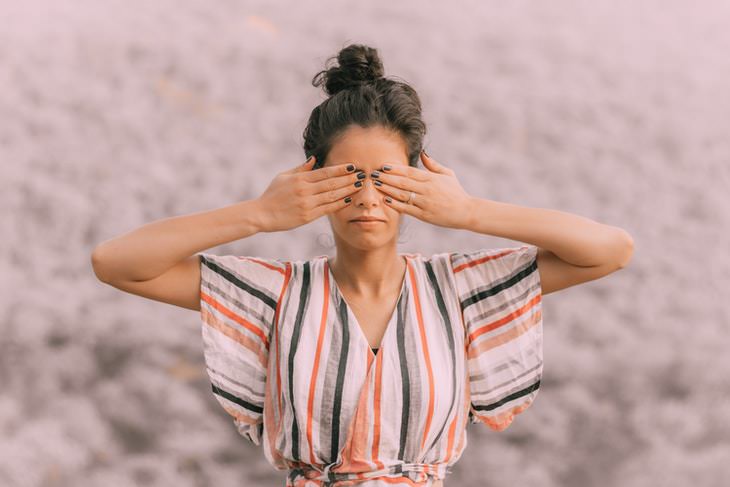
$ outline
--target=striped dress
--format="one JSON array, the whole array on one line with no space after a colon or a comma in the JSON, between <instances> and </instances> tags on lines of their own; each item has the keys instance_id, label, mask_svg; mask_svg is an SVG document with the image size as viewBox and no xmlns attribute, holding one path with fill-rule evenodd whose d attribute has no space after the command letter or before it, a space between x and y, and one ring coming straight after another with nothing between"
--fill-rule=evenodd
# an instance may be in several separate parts
<instances>
[{"instance_id":1,"label":"striped dress","mask_svg":"<svg viewBox=\"0 0 730 487\"><path fill-rule=\"evenodd\" d=\"M479 423L501 432L536 399L542 373L542 334L541 289L536 246L526 246L435 254L427 258L417 254L405 254L407 265L401 291L376 354L336 284L326 255L307 260L289 261L250 256L200 254L201 275L200 306L204 359L215 399L230 416L240 434L262 448L269 463L278 470L287 470L286 487L347 486L370 487L432 485L451 471L467 444L466 424Z\"/></svg>"}]
</instances>

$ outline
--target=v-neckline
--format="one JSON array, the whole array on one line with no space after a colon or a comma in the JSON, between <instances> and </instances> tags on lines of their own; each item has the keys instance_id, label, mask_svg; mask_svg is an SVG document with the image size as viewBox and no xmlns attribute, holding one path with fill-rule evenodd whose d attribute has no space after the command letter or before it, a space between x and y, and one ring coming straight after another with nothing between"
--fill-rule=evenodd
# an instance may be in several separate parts
<instances>
[{"instance_id":1,"label":"v-neckline","mask_svg":"<svg viewBox=\"0 0 730 487\"><path fill-rule=\"evenodd\" d=\"M397 255L404 257L406 265L404 276L403 276L399 295L395 302L395 305L389 319L384 333L378 346L378 355L373 350L353 310L340 290L330 266L328 256L323 256L324 262L329 279L332 281L332 288L339 299L346 305L348 318L348 327L352 328L351 323L354 325L361 340L365 342L369 354L374 358L383 354L382 350L386 343L389 332L393 325L393 321L397 316L399 304L404 295L407 285L409 270L409 260L407 255L401 253Z\"/></svg>"}]
</instances>

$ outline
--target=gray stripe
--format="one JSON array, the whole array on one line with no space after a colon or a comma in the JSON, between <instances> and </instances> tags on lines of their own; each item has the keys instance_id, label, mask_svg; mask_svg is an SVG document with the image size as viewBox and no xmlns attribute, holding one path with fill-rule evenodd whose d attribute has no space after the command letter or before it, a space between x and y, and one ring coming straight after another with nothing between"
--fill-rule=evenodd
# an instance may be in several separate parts
<instances>
[{"instance_id":1,"label":"gray stripe","mask_svg":"<svg viewBox=\"0 0 730 487\"><path fill-rule=\"evenodd\" d=\"M230 294L226 292L214 283L207 280L202 280L201 288L208 290L208 294L220 296L225 304L234 305L241 310L247 319L254 324L259 325L266 333L270 328L270 324L273 320L273 314L268 307L264 307L257 309L247 305L236 298L235 294ZM236 322L231 321L229 318L225 318L228 324L240 331L246 330L243 326ZM213 309L211 304L203 302L203 305L208 306L210 310L219 313L219 311ZM262 310L266 312L266 316L262 312ZM258 336L253 337L260 340Z\"/></svg>"},{"instance_id":2,"label":"gray stripe","mask_svg":"<svg viewBox=\"0 0 730 487\"><path fill-rule=\"evenodd\" d=\"M543 362L539 360L537 364L515 377L498 384L495 384L492 388L479 390L477 381L484 377L485 374L480 374L477 376L471 376L470 378L473 382L471 386L471 395L491 395L494 391L504 387L505 386L513 383L517 385L511 390L523 388L526 383L531 382L526 380L520 380L523 379L532 378L535 376ZM509 393L503 394L508 395Z\"/></svg>"},{"instance_id":3,"label":"gray stripe","mask_svg":"<svg viewBox=\"0 0 730 487\"><path fill-rule=\"evenodd\" d=\"M441 318L440 322L443 326L449 345L449 351L451 358L451 379L450 402L448 411L438 432L431 444L425 451L423 461L428 462L433 462L437 461L443 447L443 443L448 440L447 435L442 434L448 425L449 421L456 406L456 389L458 389L458 383L456 375L457 369L455 343L452 325L440 287L439 282L431 262L424 262L425 271L429 280L430 285L428 289L432 298L436 300ZM443 261L436 261L441 271L445 270L442 265Z\"/></svg>"}]
</instances>

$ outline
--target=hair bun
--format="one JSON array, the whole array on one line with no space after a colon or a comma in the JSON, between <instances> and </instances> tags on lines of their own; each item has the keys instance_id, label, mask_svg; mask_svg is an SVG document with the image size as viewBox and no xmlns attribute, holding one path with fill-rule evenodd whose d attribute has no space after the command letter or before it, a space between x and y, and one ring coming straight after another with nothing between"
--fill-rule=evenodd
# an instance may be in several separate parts
<instances>
[{"instance_id":1,"label":"hair bun","mask_svg":"<svg viewBox=\"0 0 730 487\"><path fill-rule=\"evenodd\" d=\"M384 68L376 49L362 44L351 44L340 51L338 55L328 59L328 63L333 60L337 59L338 65L319 72L313 77L312 84L317 87L324 85L324 91L331 96L340 91L379 79L384 77Z\"/></svg>"}]
</instances>

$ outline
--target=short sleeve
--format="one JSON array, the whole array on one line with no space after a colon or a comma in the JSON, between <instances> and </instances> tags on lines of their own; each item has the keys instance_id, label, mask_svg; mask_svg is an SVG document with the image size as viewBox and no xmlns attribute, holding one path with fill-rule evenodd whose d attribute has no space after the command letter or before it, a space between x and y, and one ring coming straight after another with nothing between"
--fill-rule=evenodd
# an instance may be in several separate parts
<instances>
[{"instance_id":1,"label":"short sleeve","mask_svg":"<svg viewBox=\"0 0 730 487\"><path fill-rule=\"evenodd\" d=\"M286 264L276 260L257 257L226 255L221 256L203 253L200 257L200 311L202 330L203 354L214 397L227 413L231 415L239 433L256 445L260 445L263 434L263 414L270 344L286 273Z\"/></svg>"},{"instance_id":2,"label":"short sleeve","mask_svg":"<svg viewBox=\"0 0 730 487\"><path fill-rule=\"evenodd\" d=\"M450 257L464 325L471 401L469 415L470 423L482 422L494 430L501 431L509 426L516 415L525 411L534 401L539 389L543 368L541 289L540 277L537 266L537 246L527 245L518 247L477 250L465 253L453 252Z\"/></svg>"}]
</instances>

